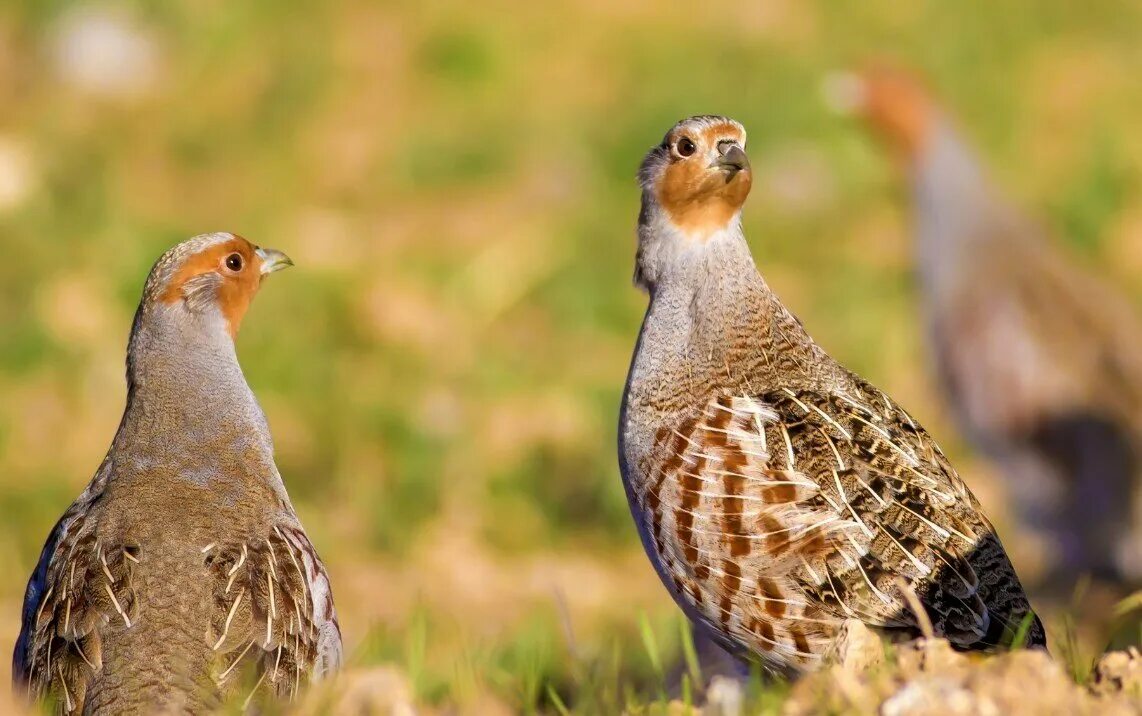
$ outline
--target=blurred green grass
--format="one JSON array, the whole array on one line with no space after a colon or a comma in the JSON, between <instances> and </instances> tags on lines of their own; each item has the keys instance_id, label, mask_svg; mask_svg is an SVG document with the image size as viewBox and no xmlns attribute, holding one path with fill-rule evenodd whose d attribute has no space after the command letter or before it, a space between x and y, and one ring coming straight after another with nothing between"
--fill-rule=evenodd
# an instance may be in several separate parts
<instances>
[{"instance_id":1,"label":"blurred green grass","mask_svg":"<svg viewBox=\"0 0 1142 716\"><path fill-rule=\"evenodd\" d=\"M0 562L15 578L0 590L8 617L0 634L14 638L18 598L47 531L97 466L121 411L123 346L146 270L167 246L200 231L232 230L292 254L298 267L267 284L239 338L239 355L275 431L279 465L304 520L332 570L348 641L362 662L398 658L424 618L454 620L432 635L422 696L445 703L464 682L455 667L475 638L504 678L483 685L518 706L523 680L531 697L569 682L574 663L560 656L561 631L545 614L557 589L597 645L621 623L625 655L637 641L636 610L670 619L674 610L641 556L615 465L615 424L625 372L645 300L630 284L638 196L633 174L642 155L677 118L699 112L727 113L745 122L758 180L744 220L762 271L827 349L903 400L950 449L991 511L1003 515L999 495L958 444L929 388L914 310L903 192L891 166L855 126L827 112L817 88L825 73L874 57L891 56L927 75L978 145L1001 182L1093 263L1108 267L1136 295L1142 262L1140 47L1136 39L1142 7L1130 2L710 2L700 6L555 0L544 4L431 2L75 3L17 1L0 7L0 147L19 148L18 198L0 207L0 504ZM127 97L69 80L66 29L85 13L109 13L153 45L151 84ZM0 176L12 170L12 152L0 152Z\"/></svg>"}]
</instances>

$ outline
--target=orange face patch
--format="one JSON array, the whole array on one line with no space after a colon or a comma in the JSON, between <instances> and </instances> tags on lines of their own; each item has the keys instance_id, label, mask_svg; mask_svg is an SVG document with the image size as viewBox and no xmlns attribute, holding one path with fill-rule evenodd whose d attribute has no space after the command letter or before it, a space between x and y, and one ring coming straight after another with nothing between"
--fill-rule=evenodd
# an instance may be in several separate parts
<instances>
[{"instance_id":1,"label":"orange face patch","mask_svg":"<svg viewBox=\"0 0 1142 716\"><path fill-rule=\"evenodd\" d=\"M246 312L261 283L261 261L256 252L256 247L244 238L236 236L231 240L217 244L187 258L171 278L160 297L161 302L169 304L183 300L186 283L198 276L216 272L222 279L217 296L217 303L227 323L231 336L235 337Z\"/></svg>"},{"instance_id":2,"label":"orange face patch","mask_svg":"<svg viewBox=\"0 0 1142 716\"><path fill-rule=\"evenodd\" d=\"M672 159L657 186L656 198L675 225L687 234L702 240L725 228L744 203L752 186L752 172L748 166L741 170L732 172L718 167L712 158L717 156L719 143L730 139L741 145L745 139L738 127L728 123L719 123L693 133L682 130L667 139L671 146ZM678 152L679 142L692 141L696 150L687 157Z\"/></svg>"},{"instance_id":3,"label":"orange face patch","mask_svg":"<svg viewBox=\"0 0 1142 716\"><path fill-rule=\"evenodd\" d=\"M884 69L872 69L863 74L863 113L870 123L885 135L898 151L910 158L923 148L933 122L935 112L930 98L918 82L901 73Z\"/></svg>"}]
</instances>

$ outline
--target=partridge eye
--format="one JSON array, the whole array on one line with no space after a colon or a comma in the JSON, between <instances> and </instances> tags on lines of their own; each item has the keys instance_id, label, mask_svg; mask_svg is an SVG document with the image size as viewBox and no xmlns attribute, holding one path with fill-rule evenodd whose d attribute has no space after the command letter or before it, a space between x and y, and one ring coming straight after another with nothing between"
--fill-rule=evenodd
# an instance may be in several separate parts
<instances>
[{"instance_id":1,"label":"partridge eye","mask_svg":"<svg viewBox=\"0 0 1142 716\"><path fill-rule=\"evenodd\" d=\"M694 142L689 137L683 137L677 141L677 150L680 155L684 157L688 157L694 154L697 148Z\"/></svg>"},{"instance_id":2,"label":"partridge eye","mask_svg":"<svg viewBox=\"0 0 1142 716\"><path fill-rule=\"evenodd\" d=\"M236 272L241 270L243 266L243 260L241 255L237 253L233 253L226 258L225 262L225 266L229 269Z\"/></svg>"}]
</instances>

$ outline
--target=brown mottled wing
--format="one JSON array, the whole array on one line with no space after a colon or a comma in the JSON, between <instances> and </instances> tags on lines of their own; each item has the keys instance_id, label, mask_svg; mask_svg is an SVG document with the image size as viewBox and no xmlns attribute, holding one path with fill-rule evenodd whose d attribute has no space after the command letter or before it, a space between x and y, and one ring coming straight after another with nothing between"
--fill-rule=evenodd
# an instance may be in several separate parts
<instances>
[{"instance_id":1,"label":"brown mottled wing","mask_svg":"<svg viewBox=\"0 0 1142 716\"><path fill-rule=\"evenodd\" d=\"M865 613L874 604L873 612L884 616L884 625L916 626L915 616L900 603L901 594L894 587L900 577L915 591L937 631L961 647L1009 645L1025 619L1030 619L1028 641L1042 646L1045 639L1006 553L977 501L926 431L888 397L865 382L857 382L855 396L836 394L826 396L809 391L796 392L783 402L780 391L768 397L785 420L803 421L802 432L824 437L830 427L838 434L829 441L829 453L836 446L839 481L818 480L827 496L859 520L868 540L869 553L848 571L848 586L838 583L820 591L825 600ZM820 456L821 443L809 438L805 450ZM844 461L848 470L838 469Z\"/></svg>"},{"instance_id":2,"label":"brown mottled wing","mask_svg":"<svg viewBox=\"0 0 1142 716\"><path fill-rule=\"evenodd\" d=\"M757 396L720 396L695 416L670 429L660 429L643 501L655 550L682 601L719 632L756 653L776 668L793 668L820 657L842 619L855 618L877 627L917 630L917 619L906 604L902 583L916 591L937 631L964 647L997 643L1005 630L1015 632L1029 607L1005 554L969 492L923 429L884 395L860 383L857 395L780 390ZM1035 623L1031 639L1041 641Z\"/></svg>"},{"instance_id":3,"label":"brown mottled wing","mask_svg":"<svg viewBox=\"0 0 1142 716\"><path fill-rule=\"evenodd\" d=\"M133 583L134 566L137 562L137 547L101 543L86 518L91 508L102 496L110 464L106 460L87 489L58 522L48 539L26 591L21 632L17 640L13 660L13 679L17 687L39 697L55 695L65 713L82 712L89 684L102 667L102 645L110 630L130 628L137 615L137 601Z\"/></svg>"},{"instance_id":4,"label":"brown mottled wing","mask_svg":"<svg viewBox=\"0 0 1142 716\"><path fill-rule=\"evenodd\" d=\"M990 208L972 240L988 250L988 260L974 263L971 272L952 273L963 266L950 261L931 268L944 274L950 289L929 292L929 317L939 373L961 419L978 441L1019 439L1028 434L1042 417L1092 408L1135 425L1142 400L1142 349L1136 339L1139 319L1132 306L1103 281L1045 242L1040 228L1005 208Z\"/></svg>"},{"instance_id":5,"label":"brown mottled wing","mask_svg":"<svg viewBox=\"0 0 1142 716\"><path fill-rule=\"evenodd\" d=\"M979 246L988 248L988 257L969 272L954 273L954 262L940 268L952 289L936 291L929 286L927 308L937 376L963 431L982 452L997 460L1023 522L1060 547L1045 582L1068 595L1078 575L1088 573L1126 585L1142 582L1142 344L1136 339L1141 326L1133 307L1099 278L1083 272L1076 262L1054 250L1025 224L1008 220L986 222Z\"/></svg>"},{"instance_id":6,"label":"brown mottled wing","mask_svg":"<svg viewBox=\"0 0 1142 716\"><path fill-rule=\"evenodd\" d=\"M328 577L323 565L303 530L294 523L277 525L268 536L256 542L232 544L214 543L204 550L206 564L213 578L215 606L208 636L209 646L221 655L215 679L224 688L253 661L259 688L265 682L277 696L293 698L300 686L334 671L341 664L342 644Z\"/></svg>"}]
</instances>

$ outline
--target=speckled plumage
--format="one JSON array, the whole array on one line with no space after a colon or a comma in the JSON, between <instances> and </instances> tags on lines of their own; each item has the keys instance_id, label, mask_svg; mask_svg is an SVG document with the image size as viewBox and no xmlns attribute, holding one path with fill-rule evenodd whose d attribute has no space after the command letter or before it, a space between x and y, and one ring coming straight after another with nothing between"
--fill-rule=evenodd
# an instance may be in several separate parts
<instances>
[{"instance_id":1,"label":"speckled plumage","mask_svg":"<svg viewBox=\"0 0 1142 716\"><path fill-rule=\"evenodd\" d=\"M901 158L913 192L914 228L923 312L941 386L959 423L976 448L997 461L1023 523L1045 539L1048 550L1048 584L1069 599L1077 579L1088 573L1128 590L1142 586L1142 334L1142 323L1126 300L1051 243L1045 232L1012 206L992 182L952 122L916 80L889 68L876 68L857 77L857 107Z\"/></svg>"},{"instance_id":2,"label":"speckled plumage","mask_svg":"<svg viewBox=\"0 0 1142 716\"><path fill-rule=\"evenodd\" d=\"M740 228L740 206L749 190L749 164L727 172L719 156L745 144L744 129L728 119L704 117L679 123L649 155L640 174L643 191L637 276L651 298L628 378L620 426L620 463L633 514L647 551L664 583L686 613L733 653L755 658L772 671L794 675L817 664L847 617L890 632L918 634L918 617L907 607L907 591L916 594L935 630L960 648L1007 646L1024 625L1027 644L1042 645L1045 637L1004 551L974 497L924 429L885 394L842 367L813 342L799 321L785 308L758 273ZM740 198L730 221L693 228L697 199L664 204L663 197L678 197L680 177L715 196ZM681 137L693 139L700 149L689 157L676 150Z\"/></svg>"},{"instance_id":3,"label":"speckled plumage","mask_svg":"<svg viewBox=\"0 0 1142 716\"><path fill-rule=\"evenodd\" d=\"M103 714L141 712L205 713L214 709L247 678L249 687L288 696L302 683L338 667L341 645L328 577L295 514L273 460L273 447L266 421L237 363L232 334L263 274L288 263L282 254L264 251L231 234L209 234L182 243L160 258L149 276L128 344L128 403L111 448L90 484L52 530L27 588L21 629L12 664L17 687L54 700L62 713ZM224 262L235 253L241 256L242 270L228 273Z\"/></svg>"}]
</instances>

